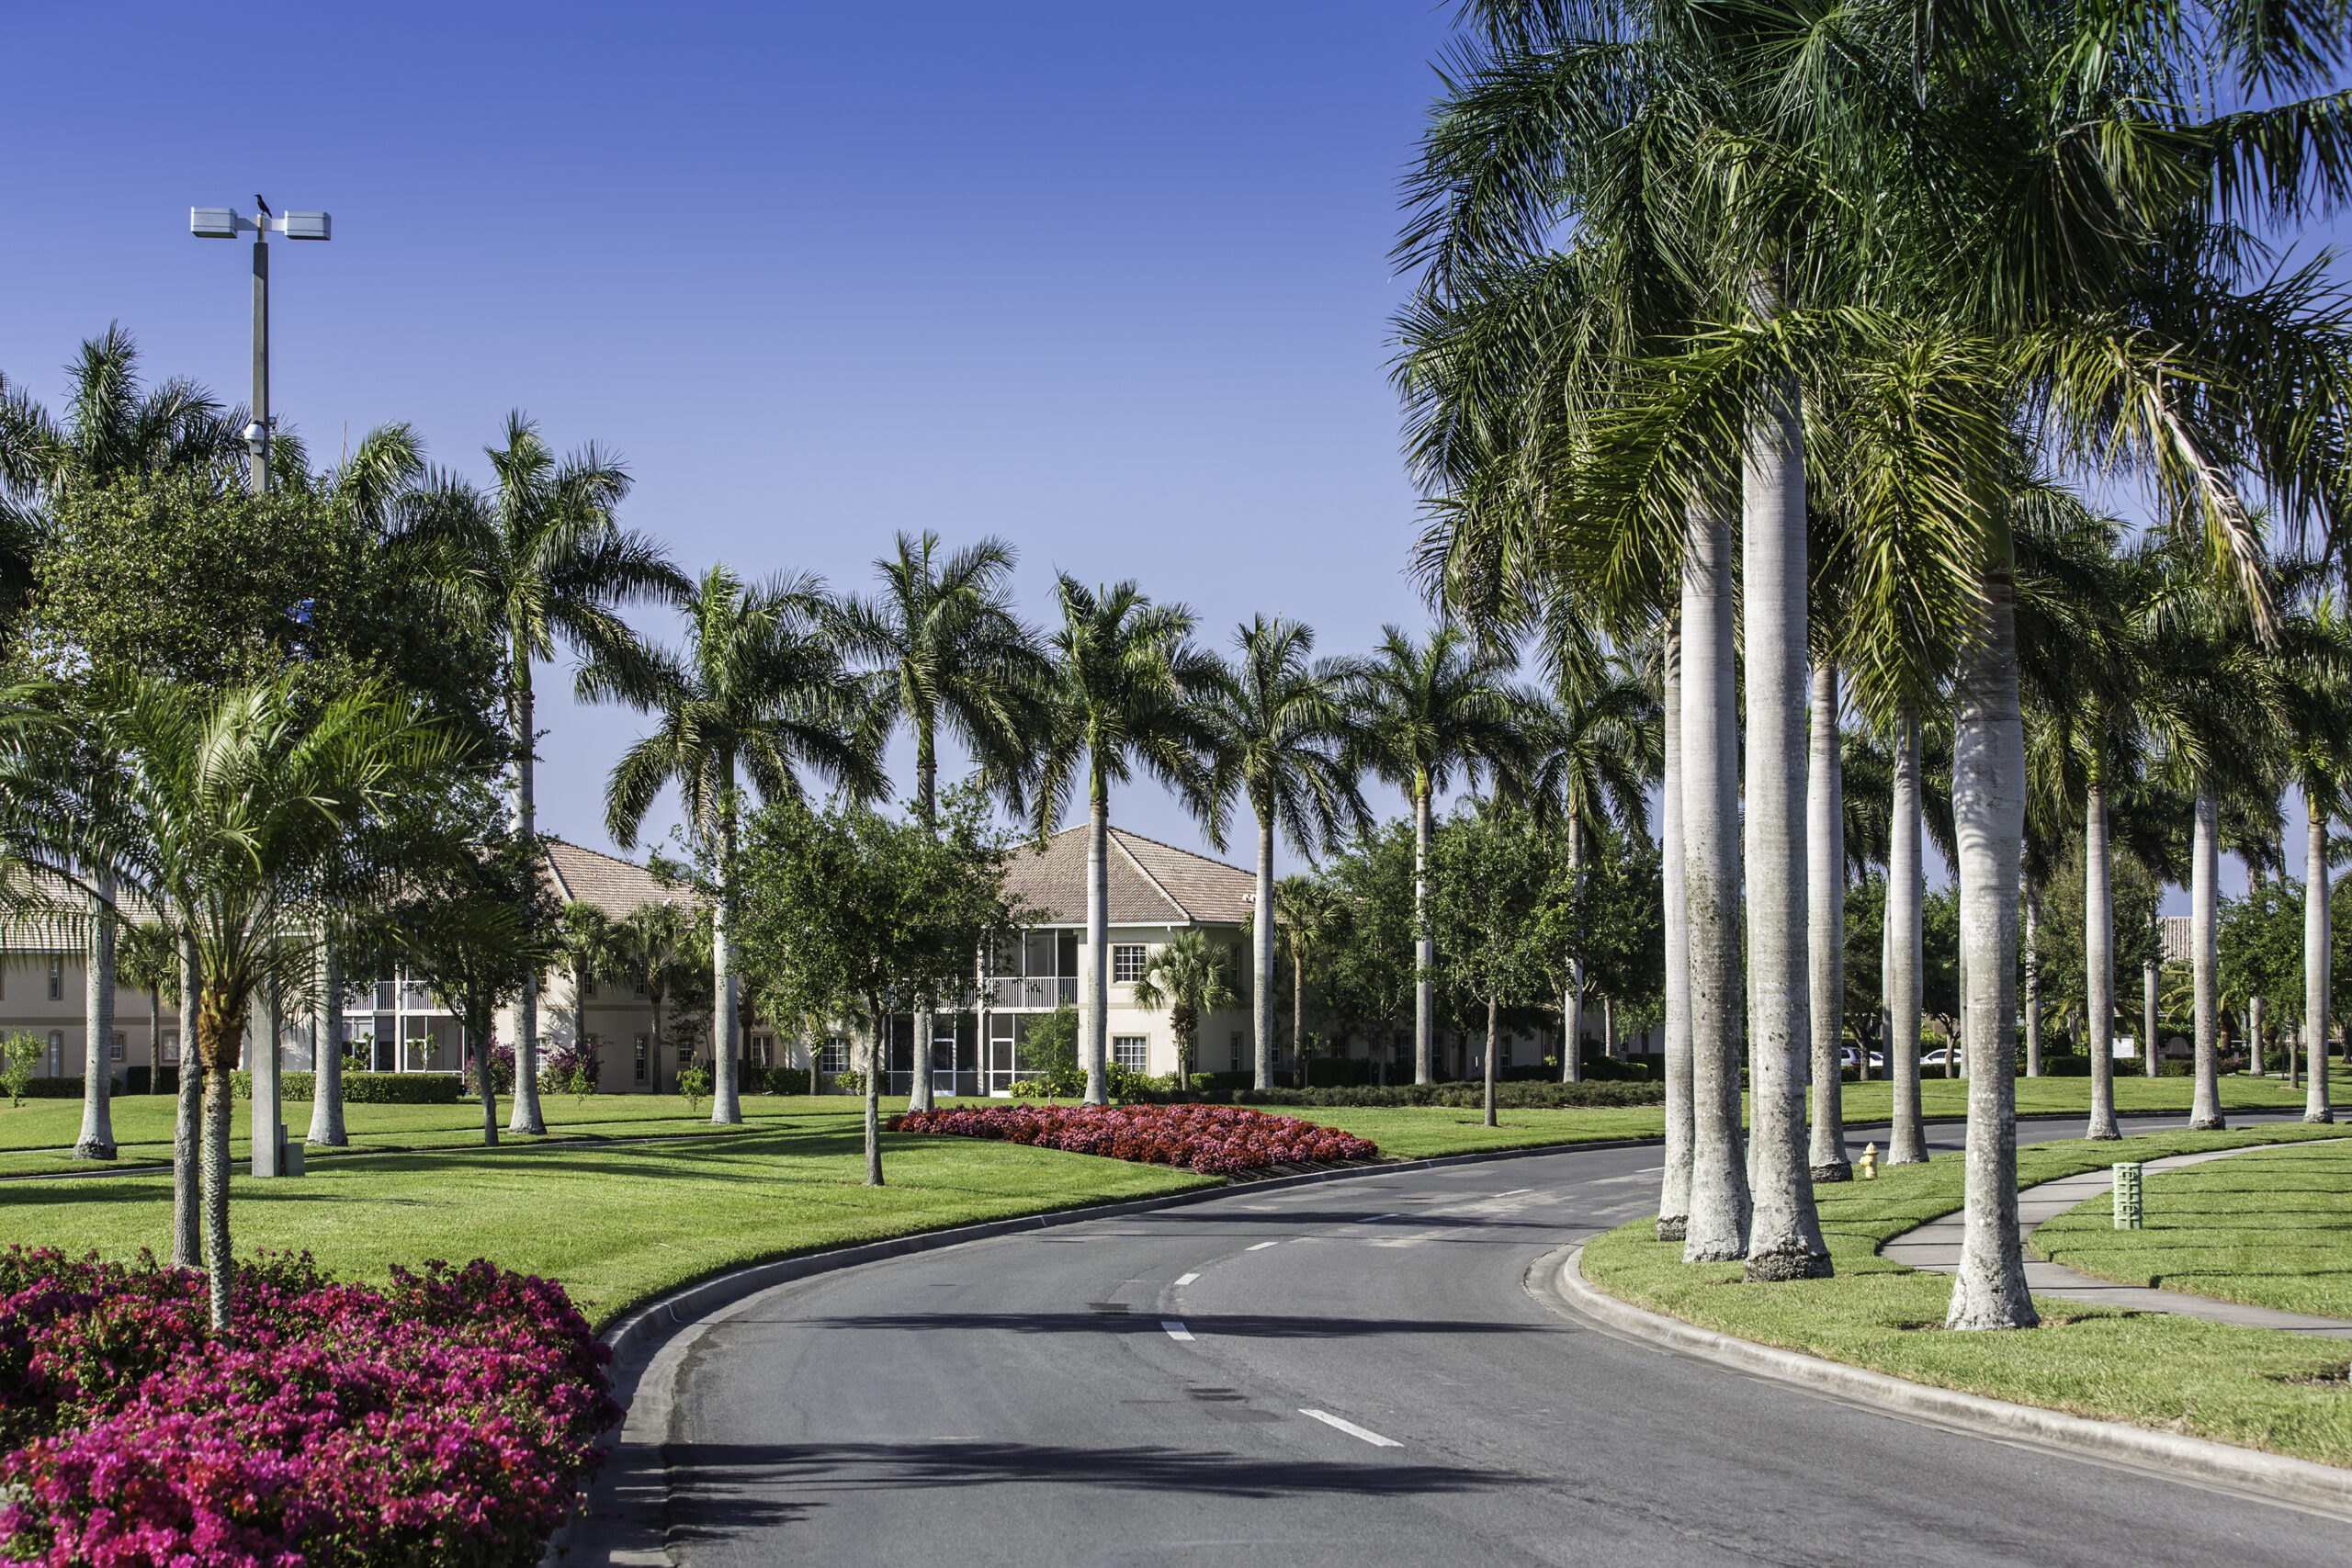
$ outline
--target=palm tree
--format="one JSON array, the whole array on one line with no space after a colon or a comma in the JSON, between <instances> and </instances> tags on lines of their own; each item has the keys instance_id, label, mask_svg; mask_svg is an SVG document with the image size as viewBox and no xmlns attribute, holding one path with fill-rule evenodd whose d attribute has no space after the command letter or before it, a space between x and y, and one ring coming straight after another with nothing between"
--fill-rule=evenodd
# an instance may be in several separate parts
<instances>
[{"instance_id":1,"label":"palm tree","mask_svg":"<svg viewBox=\"0 0 2352 1568\"><path fill-rule=\"evenodd\" d=\"M1285 834L1296 852L1310 858L1370 828L1371 820L1358 784L1358 771L1349 753L1350 720L1343 699L1347 663L1313 660L1314 632L1300 623L1261 615L1237 631L1238 660L1220 664L1201 705L1214 736L1220 769L1249 800L1258 829L1252 978L1254 1087L1272 1087L1274 920L1263 914L1278 907L1273 865L1276 831Z\"/></svg>"},{"instance_id":2,"label":"palm tree","mask_svg":"<svg viewBox=\"0 0 2352 1568\"><path fill-rule=\"evenodd\" d=\"M842 644L852 656L875 660L876 718L883 727L908 724L916 745L915 811L927 829L936 826L937 739L943 722L1016 812L1046 725L1045 690L1051 673L1033 631L1014 613L1009 580L1018 556L1012 546L991 536L940 560L938 536L926 531L919 538L900 533L895 557L876 559L885 590L874 599L846 599L836 611ZM914 1031L910 1109L929 1109L933 1102L933 1029L920 1019ZM918 998L917 1013L928 1016L931 1001Z\"/></svg>"},{"instance_id":3,"label":"palm tree","mask_svg":"<svg viewBox=\"0 0 2352 1568\"><path fill-rule=\"evenodd\" d=\"M465 620L497 645L503 663L514 831L526 839L537 834L533 773L536 739L533 662L554 658L559 643L591 657L619 654L635 644L634 636L615 612L619 604L658 597L685 598L689 589L656 543L617 525L614 511L630 486L628 470L592 446L559 460L530 421L518 411L508 414L502 445L486 449L497 483L490 493L449 477L412 500L402 538L416 553L423 574ZM537 1095L537 981L531 979L515 1007L516 1085L510 1132L537 1134L546 1131Z\"/></svg>"},{"instance_id":4,"label":"palm tree","mask_svg":"<svg viewBox=\"0 0 2352 1568\"><path fill-rule=\"evenodd\" d=\"M1547 625L1546 660L1551 674L1548 692L1521 696L1526 749L1523 777L1505 780L1504 798L1525 797L1540 825L1557 824L1566 833L1566 863L1572 894L1583 875L1588 842L1599 842L1611 823L1646 840L1647 791L1663 766L1658 703L1630 659L1580 645L1584 639L1569 630L1573 612L1560 605ZM1564 1008L1562 1081L1579 1081L1584 958L1577 952L1569 957Z\"/></svg>"},{"instance_id":5,"label":"palm tree","mask_svg":"<svg viewBox=\"0 0 2352 1568\"><path fill-rule=\"evenodd\" d=\"M113 867L125 886L180 915L200 978L193 1058L204 1075L202 1151L205 1247L216 1329L230 1322L233 1275L228 1213L230 1087L254 996L267 988L300 989L315 963L321 893L370 874L351 863L359 831L404 792L458 760L447 732L421 721L412 704L368 682L322 703L298 702L284 677L212 695L171 682L141 678L117 683L107 702L109 741L125 761L122 820L110 829Z\"/></svg>"},{"instance_id":6,"label":"palm tree","mask_svg":"<svg viewBox=\"0 0 2352 1568\"><path fill-rule=\"evenodd\" d=\"M1198 1029L1204 1015L1235 1005L1241 999L1231 985L1230 964L1227 953L1197 929L1181 931L1154 953L1132 989L1135 1005L1147 1010L1168 1009L1178 1046L1178 1084L1187 1088L1197 1063Z\"/></svg>"},{"instance_id":7,"label":"palm tree","mask_svg":"<svg viewBox=\"0 0 2352 1568\"><path fill-rule=\"evenodd\" d=\"M1227 790L1220 788L1214 760L1216 738L1200 705L1217 679L1215 661L1188 644L1194 616L1181 605L1155 605L1131 581L1091 591L1065 573L1057 578L1062 625L1052 637L1054 716L1038 771L1034 818L1041 838L1058 820L1083 766L1089 804L1087 970L1081 1058L1088 1076L1086 1104L1106 1104L1108 973L1107 869L1110 785L1128 780L1136 765L1174 790L1202 821L1213 844L1223 845Z\"/></svg>"},{"instance_id":8,"label":"palm tree","mask_svg":"<svg viewBox=\"0 0 2352 1568\"><path fill-rule=\"evenodd\" d=\"M589 906L574 904L565 911L566 936L576 964L585 963L593 972L626 978L649 999L651 1014L650 1090L659 1091L663 1046L662 1010L669 987L687 964L693 911L681 902L658 900L636 905L614 921Z\"/></svg>"},{"instance_id":9,"label":"palm tree","mask_svg":"<svg viewBox=\"0 0 2352 1568\"><path fill-rule=\"evenodd\" d=\"M1511 771L1525 750L1519 705L1499 679L1503 666L1498 659L1476 652L1464 629L1445 623L1419 644L1399 626L1388 626L1374 654L1352 666L1346 683L1360 761L1404 792L1414 817L1416 942L1415 1083L1431 1082L1434 1022L1434 958L1428 915L1427 863L1435 797L1450 788L1457 775L1475 788L1487 771Z\"/></svg>"},{"instance_id":10,"label":"palm tree","mask_svg":"<svg viewBox=\"0 0 2352 1568\"><path fill-rule=\"evenodd\" d=\"M863 800L881 792L878 733L863 714L860 687L842 661L821 587L814 578L780 579L749 588L723 565L708 570L684 605L689 627L684 654L630 645L610 645L591 655L579 672L575 688L582 702L617 701L655 717L658 727L624 754L606 784L606 828L619 845L630 847L662 788L675 783L697 844L712 867L710 941L715 989L713 1122L741 1122L732 918L741 786L746 781L765 799L798 797L797 767L808 767Z\"/></svg>"},{"instance_id":11,"label":"palm tree","mask_svg":"<svg viewBox=\"0 0 2352 1568\"><path fill-rule=\"evenodd\" d=\"M1317 878L1297 874L1283 879L1274 888L1270 924L1275 927L1292 966L1294 999L1293 1041L1297 1087L1307 1088L1307 1058L1304 1023L1304 1005L1307 970L1328 942L1341 930L1342 914L1332 887Z\"/></svg>"},{"instance_id":12,"label":"palm tree","mask_svg":"<svg viewBox=\"0 0 2352 1568\"><path fill-rule=\"evenodd\" d=\"M2304 929L2304 1021L2311 1050L2305 1121L2333 1122L2325 1046L2329 1027L2332 953L2328 824L2342 814L2352 777L2352 622L2332 593L2317 593L2290 621L2269 685L2276 696L2289 765L2305 805Z\"/></svg>"},{"instance_id":13,"label":"palm tree","mask_svg":"<svg viewBox=\"0 0 2352 1568\"><path fill-rule=\"evenodd\" d=\"M175 932L152 919L122 924L115 951L118 976L134 989L146 993L150 1006L150 1094L160 1092L162 1010L166 1000L176 1002L180 981L178 943Z\"/></svg>"}]
</instances>

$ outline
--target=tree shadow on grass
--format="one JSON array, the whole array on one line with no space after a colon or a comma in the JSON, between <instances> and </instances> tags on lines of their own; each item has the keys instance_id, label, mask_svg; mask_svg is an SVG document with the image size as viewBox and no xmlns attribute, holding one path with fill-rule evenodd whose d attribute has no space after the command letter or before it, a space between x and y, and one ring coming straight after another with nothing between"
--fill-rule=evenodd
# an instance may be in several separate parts
<instances>
[{"instance_id":1,"label":"tree shadow on grass","mask_svg":"<svg viewBox=\"0 0 2352 1568\"><path fill-rule=\"evenodd\" d=\"M988 1441L779 1445L672 1443L662 1450L673 1491L668 1512L670 1540L718 1540L805 1519L831 1495L1005 1486L1084 1487L1121 1493L1143 1491L1221 1499L1273 1500L1285 1497L1459 1495L1532 1484L1528 1479L1491 1470L1389 1460L1341 1462L1299 1460L1271 1466L1262 1457L1148 1445L1106 1448Z\"/></svg>"}]
</instances>

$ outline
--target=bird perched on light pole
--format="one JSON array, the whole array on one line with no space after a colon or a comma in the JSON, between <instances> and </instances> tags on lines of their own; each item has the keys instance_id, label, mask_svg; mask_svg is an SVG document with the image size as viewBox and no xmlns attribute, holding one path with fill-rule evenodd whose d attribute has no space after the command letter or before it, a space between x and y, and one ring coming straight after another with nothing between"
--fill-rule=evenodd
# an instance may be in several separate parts
<instances>
[{"instance_id":1,"label":"bird perched on light pole","mask_svg":"<svg viewBox=\"0 0 2352 1568\"><path fill-rule=\"evenodd\" d=\"M256 192L254 198L257 207L262 214L266 217L274 215L262 197Z\"/></svg>"}]
</instances>

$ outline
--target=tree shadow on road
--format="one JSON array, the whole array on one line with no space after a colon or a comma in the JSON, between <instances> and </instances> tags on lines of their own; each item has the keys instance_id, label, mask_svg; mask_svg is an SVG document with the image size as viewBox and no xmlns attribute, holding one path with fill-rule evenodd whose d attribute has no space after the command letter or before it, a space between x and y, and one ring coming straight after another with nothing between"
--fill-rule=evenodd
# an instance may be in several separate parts
<instances>
[{"instance_id":1,"label":"tree shadow on road","mask_svg":"<svg viewBox=\"0 0 2352 1568\"><path fill-rule=\"evenodd\" d=\"M785 1320L808 1328L923 1332L946 1331L999 1331L1028 1335L1054 1335L1076 1333L1162 1334L1162 1314L1147 1307L1125 1313L1102 1311L1018 1313L943 1312L852 1314ZM1182 1314L1181 1323L1195 1337L1327 1339L1365 1337L1388 1335L1491 1336L1556 1332L1554 1323L1240 1314ZM764 1321L739 1316L726 1326Z\"/></svg>"}]
</instances>

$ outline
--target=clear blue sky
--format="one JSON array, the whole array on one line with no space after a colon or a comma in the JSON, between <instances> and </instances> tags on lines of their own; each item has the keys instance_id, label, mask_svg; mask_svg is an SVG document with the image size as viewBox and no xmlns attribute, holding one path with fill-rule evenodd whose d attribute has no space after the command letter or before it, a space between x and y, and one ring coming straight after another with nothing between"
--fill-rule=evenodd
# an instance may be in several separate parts
<instances>
[{"instance_id":1,"label":"clear blue sky","mask_svg":"<svg viewBox=\"0 0 2352 1568\"><path fill-rule=\"evenodd\" d=\"M1163 7L1028 1L858 6L756 5L96 6L0 4L0 88L28 156L11 181L16 235L1 254L0 372L52 400L74 343L119 319L140 338L151 373L196 376L234 401L247 392L244 247L188 237L187 208L250 200L334 212L335 242L277 250L274 403L321 456L380 421L413 421L436 460L482 477L480 450L509 407L527 409L560 446L592 439L626 456L639 480L627 520L668 540L684 566L811 570L858 588L897 529L1013 540L1028 612L1045 617L1055 568L1189 604L1216 640L1259 610L1306 619L1331 652L1363 647L1385 621L1423 618L1402 569L1418 513L1397 461L1397 412L1385 383L1396 185L1434 85L1428 63L1450 30L1445 0L1205 0ZM641 723L628 712L573 708L565 669L543 673L543 824L600 848L603 777ZM1114 820L1188 846L1200 840L1176 806L1147 783L1117 795Z\"/></svg>"},{"instance_id":2,"label":"clear blue sky","mask_svg":"<svg viewBox=\"0 0 2352 1568\"><path fill-rule=\"evenodd\" d=\"M1416 519L1385 375L1397 176L1412 148L1452 9L1422 0L1203 0L1164 8L1014 0L1002 4L328 6L6 6L0 90L31 147L11 183L19 231L1 259L0 371L53 400L74 344L119 319L138 336L152 372L194 375L237 401L247 393L245 247L188 236L187 208L236 202L332 210L334 243L276 248L273 402L322 457L378 422L413 421L436 460L481 476L481 450L508 407L526 408L560 446L593 439L625 455L639 480L626 519L667 539L684 566L809 570L859 587L896 530L934 528L952 543L995 532L1019 545L1023 604L1042 619L1057 568L1190 604L1216 638L1259 610L1306 618L1337 652L1420 610L1401 570ZM640 719L546 702L542 816L548 829L601 848L601 781ZM1198 838L1156 786L1120 791L1114 819L1184 844Z\"/></svg>"}]
</instances>

